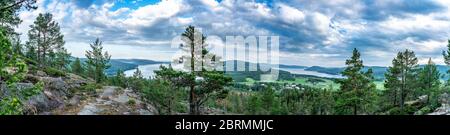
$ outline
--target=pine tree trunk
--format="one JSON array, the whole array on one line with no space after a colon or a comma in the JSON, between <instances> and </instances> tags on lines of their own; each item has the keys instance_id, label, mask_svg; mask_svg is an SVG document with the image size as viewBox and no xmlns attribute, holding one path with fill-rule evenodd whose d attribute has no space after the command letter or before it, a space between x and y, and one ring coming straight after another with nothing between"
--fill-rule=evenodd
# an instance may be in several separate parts
<instances>
[{"instance_id":1,"label":"pine tree trunk","mask_svg":"<svg viewBox=\"0 0 450 135\"><path fill-rule=\"evenodd\" d=\"M190 114L193 115L197 115L195 102L195 98L194 87L196 86L192 85L190 87L190 99L189 97L190 102L189 100L190 106Z\"/></svg>"}]
</instances>

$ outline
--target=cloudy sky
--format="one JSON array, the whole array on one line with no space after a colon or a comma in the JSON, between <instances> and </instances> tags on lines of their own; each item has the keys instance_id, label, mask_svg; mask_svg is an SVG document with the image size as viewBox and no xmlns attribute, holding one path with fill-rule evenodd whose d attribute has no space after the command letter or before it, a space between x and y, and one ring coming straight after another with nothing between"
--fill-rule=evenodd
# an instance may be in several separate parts
<instances>
[{"instance_id":1,"label":"cloudy sky","mask_svg":"<svg viewBox=\"0 0 450 135\"><path fill-rule=\"evenodd\" d=\"M431 58L438 64L443 64L441 53L446 47L447 41L450 37L450 1L446 0L293 0L289 1L285 0L94 0L38 0L39 9L32 11L22 11L19 15L24 21L16 30L22 33L23 40L27 39L26 34L31 24L39 13L50 12L60 24L66 41L66 46L73 56L83 57L85 49L89 49L89 44L97 37L104 41L105 47L115 58L138 58L169 61L176 50L170 47L171 39L181 33L187 25L194 25L201 28L206 35L216 35L224 38L230 35L255 36L261 35L280 36L280 63L298 65L343 66L346 58L350 57L352 48L357 48L361 51L363 59L366 65L378 65L383 66L390 65L392 59L397 52L408 48L415 51L421 63L425 63L426 59Z\"/></svg>"}]
</instances>

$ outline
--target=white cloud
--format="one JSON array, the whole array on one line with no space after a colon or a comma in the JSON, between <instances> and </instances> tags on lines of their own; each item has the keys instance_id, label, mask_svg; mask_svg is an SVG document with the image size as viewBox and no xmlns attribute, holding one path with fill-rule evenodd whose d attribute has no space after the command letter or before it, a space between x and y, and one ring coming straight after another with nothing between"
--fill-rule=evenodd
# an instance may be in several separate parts
<instances>
[{"instance_id":1,"label":"white cloud","mask_svg":"<svg viewBox=\"0 0 450 135\"><path fill-rule=\"evenodd\" d=\"M305 14L301 11L297 9L284 4L280 4L279 7L279 17L287 23L294 24L299 24L303 22L305 18Z\"/></svg>"}]
</instances>

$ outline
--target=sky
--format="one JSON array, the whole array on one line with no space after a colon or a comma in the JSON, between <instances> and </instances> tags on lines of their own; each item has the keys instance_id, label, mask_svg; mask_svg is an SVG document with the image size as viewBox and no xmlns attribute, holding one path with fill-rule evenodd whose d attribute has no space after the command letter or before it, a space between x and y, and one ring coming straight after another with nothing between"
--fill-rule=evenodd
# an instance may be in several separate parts
<instances>
[{"instance_id":1,"label":"sky","mask_svg":"<svg viewBox=\"0 0 450 135\"><path fill-rule=\"evenodd\" d=\"M135 58L170 61L177 50L170 46L173 38L180 35L189 24L201 28L205 35L216 35L224 39L229 35L252 36L280 36L280 63L292 65L316 66L345 66L345 59L350 58L353 47L359 49L365 65L376 66L389 66L398 52L407 49L413 50L419 59L419 63L425 63L430 57L436 64L443 64L442 51L446 49L447 41L450 37L450 1L446 0L147 0L146 0L38 0L38 9L31 11L23 10L19 14L23 22L16 30L22 34L22 40L27 40L27 31L39 13L49 12L60 25L66 42L66 47L75 57L83 57L89 46L97 37L102 40L106 50L115 58Z\"/></svg>"}]
</instances>

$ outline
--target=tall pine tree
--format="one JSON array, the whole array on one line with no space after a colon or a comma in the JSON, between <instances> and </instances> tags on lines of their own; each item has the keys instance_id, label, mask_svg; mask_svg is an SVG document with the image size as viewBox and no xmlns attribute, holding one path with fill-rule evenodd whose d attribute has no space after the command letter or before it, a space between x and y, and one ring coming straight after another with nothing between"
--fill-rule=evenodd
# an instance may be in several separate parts
<instances>
[{"instance_id":1,"label":"tall pine tree","mask_svg":"<svg viewBox=\"0 0 450 135\"><path fill-rule=\"evenodd\" d=\"M402 112L404 109L405 101L415 98L414 93L417 88L417 81L416 77L418 68L418 60L414 52L407 49L403 52L399 52L392 62L393 65L389 68L386 74L385 88L388 89L383 93L394 106L399 105Z\"/></svg>"},{"instance_id":2,"label":"tall pine tree","mask_svg":"<svg viewBox=\"0 0 450 135\"><path fill-rule=\"evenodd\" d=\"M109 63L111 56L107 53L109 52L103 52L103 48L102 43L98 38L91 44L90 45L92 50L90 50L86 51L86 56L88 60L86 62L88 76L92 78L97 82L95 83L100 83L106 80L105 70L109 68L110 67L110 63Z\"/></svg>"},{"instance_id":3,"label":"tall pine tree","mask_svg":"<svg viewBox=\"0 0 450 135\"><path fill-rule=\"evenodd\" d=\"M430 103L430 99L437 99L438 93L440 89L440 84L441 84L440 80L440 76L441 76L437 68L437 67L430 58L428 62L420 71L418 75L418 79L419 91L417 91L415 95L417 96L426 95L428 96L427 101L429 103Z\"/></svg>"},{"instance_id":4,"label":"tall pine tree","mask_svg":"<svg viewBox=\"0 0 450 135\"><path fill-rule=\"evenodd\" d=\"M363 72L364 67L363 62L360 58L360 52L355 48L352 53L352 57L345 62L347 66L341 74L347 78L336 81L341 85L337 97L336 105L338 113L343 114L351 114L355 115L362 114L367 114L369 109L367 108L368 104L372 104L373 102L372 98L373 94L372 93L376 90L374 86L373 79L372 70L368 70L367 72Z\"/></svg>"},{"instance_id":5,"label":"tall pine tree","mask_svg":"<svg viewBox=\"0 0 450 135\"><path fill-rule=\"evenodd\" d=\"M186 43L181 45L181 49L187 54L178 59L176 64L184 64L184 68L188 71L188 75L191 80L189 84L189 98L190 114L197 115L201 113L200 108L209 98L214 97L222 97L223 93L227 93L223 87L233 80L229 77L225 76L223 72L213 70L215 67L220 66L220 58L211 53L207 49L207 44L205 43L206 37L197 29L193 26L188 26L185 31L182 35L182 40Z\"/></svg>"},{"instance_id":6,"label":"tall pine tree","mask_svg":"<svg viewBox=\"0 0 450 135\"><path fill-rule=\"evenodd\" d=\"M77 59L72 63L71 68L71 72L76 74L78 75L82 75L84 74L84 70L85 70L79 58L75 58Z\"/></svg>"},{"instance_id":7,"label":"tall pine tree","mask_svg":"<svg viewBox=\"0 0 450 135\"><path fill-rule=\"evenodd\" d=\"M450 66L450 38L448 41L447 47L447 51L443 51L442 54L444 59L444 63L448 66ZM445 85L449 85L450 83L450 78L448 81L447 79L447 84ZM450 77L450 68L447 72L447 73Z\"/></svg>"},{"instance_id":8,"label":"tall pine tree","mask_svg":"<svg viewBox=\"0 0 450 135\"><path fill-rule=\"evenodd\" d=\"M34 23L34 24L30 25L30 29L28 33L29 41L27 42L28 46L28 50L31 51L31 49L37 49L36 51L37 55L36 57L41 67L51 65L55 63L49 63L49 62L48 58L50 53L51 54L57 52L61 52L61 50L65 50L63 47L65 42L63 38L64 37L60 31L60 29L59 24L55 21L53 19L53 15L49 13L44 13L46 14L39 14Z\"/></svg>"}]
</instances>

